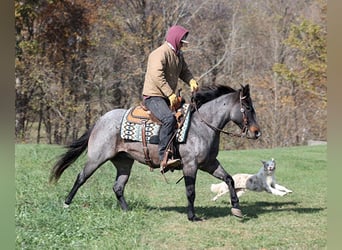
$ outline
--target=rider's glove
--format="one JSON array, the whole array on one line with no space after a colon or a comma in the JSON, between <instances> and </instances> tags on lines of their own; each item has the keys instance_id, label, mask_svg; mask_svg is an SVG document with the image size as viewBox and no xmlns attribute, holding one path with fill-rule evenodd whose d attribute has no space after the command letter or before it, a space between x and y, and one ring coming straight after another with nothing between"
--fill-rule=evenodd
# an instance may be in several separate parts
<instances>
[{"instance_id":1,"label":"rider's glove","mask_svg":"<svg viewBox=\"0 0 342 250\"><path fill-rule=\"evenodd\" d=\"M191 79L189 83L190 85L191 91L193 92L198 90L198 85L196 81L197 80Z\"/></svg>"},{"instance_id":2,"label":"rider's glove","mask_svg":"<svg viewBox=\"0 0 342 250\"><path fill-rule=\"evenodd\" d=\"M168 97L169 99L171 108L174 107L176 107L178 103L178 99L176 95L177 94L172 93L174 94L172 94Z\"/></svg>"}]
</instances>

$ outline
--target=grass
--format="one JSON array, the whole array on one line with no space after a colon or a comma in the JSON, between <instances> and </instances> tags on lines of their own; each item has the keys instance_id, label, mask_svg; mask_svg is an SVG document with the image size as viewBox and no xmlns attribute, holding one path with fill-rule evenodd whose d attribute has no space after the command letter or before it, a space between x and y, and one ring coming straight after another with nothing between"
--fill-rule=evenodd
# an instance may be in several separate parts
<instances>
[{"instance_id":1,"label":"grass","mask_svg":"<svg viewBox=\"0 0 342 250\"><path fill-rule=\"evenodd\" d=\"M185 191L183 181L175 184L181 176L181 171L166 174L170 184L166 184L158 171L150 172L147 167L137 163L134 167L125 194L131 210L125 213L121 211L116 201L112 188L116 172L110 163L103 165L78 192L68 210L61 207L85 161L85 157L81 158L63 174L57 185L49 185L48 180L50 170L57 156L63 152L62 147L47 145L16 145L15 165L16 169L16 208L15 213L16 235L16 249L197 249L327 249L327 171L326 146L298 147L256 150L226 151L219 152L219 159L229 173L256 173L262 165L260 161L275 158L277 162L277 181L292 190L292 194L283 197L275 196L265 193L247 192L240 200L241 209L245 215L244 219L240 220L230 215L228 196L224 196L214 203L210 199L215 195L210 192L210 184L220 182L209 175L200 171L197 178L195 207L197 215L206 219L202 222L192 223L187 220Z\"/></svg>"}]
</instances>

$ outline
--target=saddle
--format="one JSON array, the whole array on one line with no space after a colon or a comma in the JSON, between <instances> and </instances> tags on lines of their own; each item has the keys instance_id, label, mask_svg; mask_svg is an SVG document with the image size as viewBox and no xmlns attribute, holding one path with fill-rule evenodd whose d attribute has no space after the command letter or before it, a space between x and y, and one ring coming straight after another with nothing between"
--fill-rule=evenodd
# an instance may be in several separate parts
<instances>
[{"instance_id":1,"label":"saddle","mask_svg":"<svg viewBox=\"0 0 342 250\"><path fill-rule=\"evenodd\" d=\"M143 104L139 104L141 105L135 107L131 109L127 116L127 121L132 123L141 124L143 121L147 123L156 123L160 125L161 123Z\"/></svg>"},{"instance_id":2,"label":"saddle","mask_svg":"<svg viewBox=\"0 0 342 250\"><path fill-rule=\"evenodd\" d=\"M163 124L154 116L150 110L149 110L141 103L140 105L135 107L131 109L126 118L128 122L137 124L141 124L142 122L151 123L155 123L159 125ZM175 115L177 122L177 128L181 127L183 122L182 118L184 117L184 108L182 107L177 110L174 115Z\"/></svg>"},{"instance_id":3,"label":"saddle","mask_svg":"<svg viewBox=\"0 0 342 250\"><path fill-rule=\"evenodd\" d=\"M144 106L141 103L139 106L133 107L126 111L122 120L121 125L121 132L120 130L121 138L127 142L140 141L143 145L143 149L145 156L146 163L152 167L152 163L150 158L148 149L147 144L159 144L159 131L161 126L161 122ZM176 118L177 122L177 127L175 131L175 140L179 143L184 143L186 140L187 131L190 123L190 104L183 104L174 114Z\"/></svg>"}]
</instances>

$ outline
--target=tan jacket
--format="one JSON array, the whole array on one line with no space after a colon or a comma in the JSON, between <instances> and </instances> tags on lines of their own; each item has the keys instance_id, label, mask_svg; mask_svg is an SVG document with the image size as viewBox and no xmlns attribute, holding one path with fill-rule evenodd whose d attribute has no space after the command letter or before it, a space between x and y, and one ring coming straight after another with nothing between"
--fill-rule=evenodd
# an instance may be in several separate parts
<instances>
[{"instance_id":1,"label":"tan jacket","mask_svg":"<svg viewBox=\"0 0 342 250\"><path fill-rule=\"evenodd\" d=\"M167 97L176 91L178 79L179 78L188 84L193 77L193 76L184 60L182 53L178 56L176 54L168 44L164 42L165 43L150 53L148 60L147 68L143 90L143 96L160 96Z\"/></svg>"}]
</instances>

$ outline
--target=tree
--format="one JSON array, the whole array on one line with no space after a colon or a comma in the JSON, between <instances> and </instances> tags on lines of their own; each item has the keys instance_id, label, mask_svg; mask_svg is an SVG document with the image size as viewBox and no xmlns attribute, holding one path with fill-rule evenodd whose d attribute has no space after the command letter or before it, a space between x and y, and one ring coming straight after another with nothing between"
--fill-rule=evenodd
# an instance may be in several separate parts
<instances>
[{"instance_id":1,"label":"tree","mask_svg":"<svg viewBox=\"0 0 342 250\"><path fill-rule=\"evenodd\" d=\"M275 64L273 69L283 81L284 84L288 84L294 105L293 111L295 115L295 120L303 121L306 124L313 120L317 120L316 127L309 128L308 126L301 127L297 126L297 131L303 131L296 134L296 143L306 139L307 134L313 135L319 139L326 137L326 107L327 101L326 97L327 91L327 58L326 31L323 26L315 24L308 20L304 20L298 25L293 24L288 37L283 43L289 47L293 56L283 63ZM298 113L298 107L302 107L304 112ZM304 103L301 101L305 99Z\"/></svg>"},{"instance_id":2,"label":"tree","mask_svg":"<svg viewBox=\"0 0 342 250\"><path fill-rule=\"evenodd\" d=\"M15 1L15 19L16 41L15 50L16 48L15 73L16 95L15 105L16 115L15 131L17 139L24 140L28 129L28 121L34 119L32 116L31 100L35 94L36 82L31 79L32 77L31 72L34 67L36 62L35 58L38 53L38 42L35 37L34 32L34 22L38 14L37 10L39 5L39 1L28 1L24 3L23 1Z\"/></svg>"},{"instance_id":3,"label":"tree","mask_svg":"<svg viewBox=\"0 0 342 250\"><path fill-rule=\"evenodd\" d=\"M224 84L237 88L249 82L263 135L259 141L251 144L243 140L222 139L222 148L276 147L303 144L310 137L326 139L326 0L297 1L293 0L206 0L185 0L168 1L146 0L109 1L97 0L44 0L39 1L25 0L15 0L16 29L16 137L18 141L35 138L37 142L59 143L63 144L75 138L94 123L99 116L114 108L128 108L140 102L148 54L163 42L167 28L176 23L190 29L189 44L184 51L187 62L200 85ZM183 96L190 101L189 87L179 81ZM232 131L237 128L232 125L225 128ZM307 110L308 106L316 108Z\"/></svg>"},{"instance_id":4,"label":"tree","mask_svg":"<svg viewBox=\"0 0 342 250\"><path fill-rule=\"evenodd\" d=\"M16 68L17 96L16 100L17 118L17 124L16 128L17 134L22 133L21 139L26 135L22 125L29 122L27 115L31 116L31 122L38 121L38 143L42 123L44 124L49 143L62 143L72 130L76 134L76 124L72 125L76 116L77 111L74 107L82 99L90 101L86 83L87 79L86 56L88 45L87 37L88 26L84 8L76 3L67 1L16 1L16 8L17 53ZM85 124L89 128L90 120L88 111L85 117ZM21 112L23 108L28 110Z\"/></svg>"}]
</instances>

